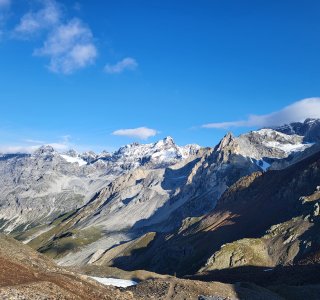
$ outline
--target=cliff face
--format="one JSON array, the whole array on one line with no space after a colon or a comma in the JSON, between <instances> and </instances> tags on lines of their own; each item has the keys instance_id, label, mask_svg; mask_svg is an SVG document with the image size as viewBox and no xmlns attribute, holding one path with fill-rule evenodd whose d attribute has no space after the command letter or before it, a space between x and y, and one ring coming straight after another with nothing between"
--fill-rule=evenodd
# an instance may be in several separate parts
<instances>
[{"instance_id":1,"label":"cliff face","mask_svg":"<svg viewBox=\"0 0 320 300\"><path fill-rule=\"evenodd\" d=\"M269 268L279 265L289 265L309 262L318 263L320 245L319 232L320 227L319 210L320 194L319 190L320 180L320 152L304 160L283 170L264 173L258 172L241 179L229 188L222 196L213 212L204 216L197 220L186 221L182 229L171 235L158 235L147 247L134 252L132 261L127 257L120 257L112 262L116 266L125 267L126 263L132 262L135 268L143 268L162 273L171 273L176 272L181 275L223 269L247 266L256 266ZM135 265L141 255L146 259L141 265Z\"/></svg>"}]
</instances>

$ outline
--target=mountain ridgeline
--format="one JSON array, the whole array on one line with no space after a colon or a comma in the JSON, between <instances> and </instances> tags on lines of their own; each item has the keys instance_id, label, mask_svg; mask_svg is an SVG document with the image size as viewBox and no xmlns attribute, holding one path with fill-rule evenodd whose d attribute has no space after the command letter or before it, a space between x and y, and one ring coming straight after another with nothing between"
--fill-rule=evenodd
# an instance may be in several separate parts
<instances>
[{"instance_id":1,"label":"mountain ridgeline","mask_svg":"<svg viewBox=\"0 0 320 300\"><path fill-rule=\"evenodd\" d=\"M229 133L214 148L202 148L197 145L177 146L171 136L152 144L130 144L113 153L103 152L97 155L93 152L79 153L73 150L61 154L49 146L44 146L31 154L0 154L0 225L1 231L12 236L55 260L59 265L79 268L83 270L117 268L128 271L145 270L163 274L175 274L203 280L237 281L248 281L246 268L253 267L254 281L262 285L277 266L314 266L319 262L320 252L319 220L320 210L320 120L308 119L301 123L294 123L275 128L266 128L246 133L236 137ZM273 276L276 285L283 273L279 272ZM298 284L305 283L298 280L287 284ZM233 270L232 276L225 270Z\"/></svg>"}]
</instances>

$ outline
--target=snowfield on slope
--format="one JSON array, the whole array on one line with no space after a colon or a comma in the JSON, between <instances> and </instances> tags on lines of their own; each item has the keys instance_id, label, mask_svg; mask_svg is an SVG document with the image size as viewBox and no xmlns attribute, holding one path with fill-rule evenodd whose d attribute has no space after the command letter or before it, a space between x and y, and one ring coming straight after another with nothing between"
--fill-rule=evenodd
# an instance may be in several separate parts
<instances>
[{"instance_id":1,"label":"snowfield on slope","mask_svg":"<svg viewBox=\"0 0 320 300\"><path fill-rule=\"evenodd\" d=\"M126 288L127 287L132 286L137 284L137 282L130 280L119 279L113 278L108 278L98 277L88 276L91 278L105 285L109 285L113 286Z\"/></svg>"},{"instance_id":2,"label":"snowfield on slope","mask_svg":"<svg viewBox=\"0 0 320 300\"><path fill-rule=\"evenodd\" d=\"M61 157L65 159L67 162L72 163L78 163L80 167L81 166L85 165L88 163L82 159L78 157L73 157L68 155L62 154L61 153Z\"/></svg>"},{"instance_id":3,"label":"snowfield on slope","mask_svg":"<svg viewBox=\"0 0 320 300\"><path fill-rule=\"evenodd\" d=\"M313 143L306 143L292 144L288 143L286 144L282 144L278 142L274 141L268 141L270 142L266 142L265 145L273 148L277 148L289 154L292 152L297 152L305 150L307 148L308 148L315 144Z\"/></svg>"}]
</instances>

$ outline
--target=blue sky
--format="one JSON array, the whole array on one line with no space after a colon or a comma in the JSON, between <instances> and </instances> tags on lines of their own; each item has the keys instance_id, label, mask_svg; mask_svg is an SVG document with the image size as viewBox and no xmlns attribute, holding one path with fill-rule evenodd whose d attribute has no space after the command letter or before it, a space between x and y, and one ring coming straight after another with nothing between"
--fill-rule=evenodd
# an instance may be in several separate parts
<instances>
[{"instance_id":1,"label":"blue sky","mask_svg":"<svg viewBox=\"0 0 320 300\"><path fill-rule=\"evenodd\" d=\"M320 116L319 98L294 104L298 100L320 96L320 2L315 0L222 1L214 0L191 1L187 0L120 0L114 1L82 0L0 0L0 100L1 108L0 131L0 150L8 152L19 149L32 149L42 143L52 143L62 150L67 147L74 147L80 150L113 150L124 144L135 141L153 142L170 134L178 144L197 143L204 146L214 146L229 129L237 134L245 131L267 125L270 119L279 122L311 116ZM250 115L262 115L262 121L252 122ZM277 118L267 116L273 112Z\"/></svg>"}]
</instances>

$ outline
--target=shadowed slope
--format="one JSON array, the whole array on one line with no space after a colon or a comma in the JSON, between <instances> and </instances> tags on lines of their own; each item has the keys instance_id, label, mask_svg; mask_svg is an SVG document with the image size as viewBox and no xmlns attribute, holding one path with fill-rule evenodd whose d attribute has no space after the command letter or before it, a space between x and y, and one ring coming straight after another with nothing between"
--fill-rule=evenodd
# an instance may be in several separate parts
<instances>
[{"instance_id":1,"label":"shadowed slope","mask_svg":"<svg viewBox=\"0 0 320 300\"><path fill-rule=\"evenodd\" d=\"M133 253L137 262L140 255L145 258L144 263L133 268L142 268L156 272L173 274L175 272L180 275L191 274L206 265L205 269L226 268L245 265L252 265L271 266L296 262L318 251L319 247L318 234L319 225L317 208L320 197L316 196L311 197L313 201L304 201L304 197L316 194L317 187L320 183L320 152L302 161L283 170L264 173L255 173L240 180L225 192L215 210L190 226L185 226L186 229L171 235L158 234L156 238L146 248L140 249ZM129 258L125 256L114 260L114 266L124 266ZM227 243L231 243L227 248L220 248ZM219 251L221 255L213 255ZM238 241L236 245L232 243Z\"/></svg>"}]
</instances>

